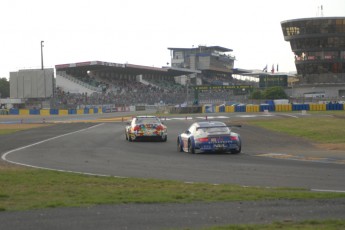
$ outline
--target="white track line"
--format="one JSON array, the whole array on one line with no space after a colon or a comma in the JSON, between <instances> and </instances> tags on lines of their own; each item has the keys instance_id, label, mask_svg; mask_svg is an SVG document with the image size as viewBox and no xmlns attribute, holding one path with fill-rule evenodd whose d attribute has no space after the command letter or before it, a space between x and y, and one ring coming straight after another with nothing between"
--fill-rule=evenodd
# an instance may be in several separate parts
<instances>
[{"instance_id":1,"label":"white track line","mask_svg":"<svg viewBox=\"0 0 345 230\"><path fill-rule=\"evenodd\" d=\"M343 190L332 190L318 189L311 189L311 191L318 192L324 192L339 193L345 193L345 191Z\"/></svg>"}]
</instances>

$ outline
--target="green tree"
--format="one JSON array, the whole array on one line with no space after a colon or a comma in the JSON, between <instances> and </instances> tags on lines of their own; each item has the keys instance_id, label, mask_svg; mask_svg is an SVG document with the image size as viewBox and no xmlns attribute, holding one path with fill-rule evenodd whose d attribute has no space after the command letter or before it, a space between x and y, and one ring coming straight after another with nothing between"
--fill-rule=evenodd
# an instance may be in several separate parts
<instances>
[{"instance_id":1,"label":"green tree","mask_svg":"<svg viewBox=\"0 0 345 230\"><path fill-rule=\"evenodd\" d=\"M263 99L263 95L262 91L261 91L257 89L258 90L253 91L251 94L250 98L253 99Z\"/></svg>"},{"instance_id":2,"label":"green tree","mask_svg":"<svg viewBox=\"0 0 345 230\"><path fill-rule=\"evenodd\" d=\"M272 87L265 90L263 94L264 98L267 99L288 99L288 97L283 88L278 86L274 87Z\"/></svg>"},{"instance_id":3,"label":"green tree","mask_svg":"<svg viewBox=\"0 0 345 230\"><path fill-rule=\"evenodd\" d=\"M0 98L6 98L10 96L10 86L9 81L5 78L0 78Z\"/></svg>"}]
</instances>

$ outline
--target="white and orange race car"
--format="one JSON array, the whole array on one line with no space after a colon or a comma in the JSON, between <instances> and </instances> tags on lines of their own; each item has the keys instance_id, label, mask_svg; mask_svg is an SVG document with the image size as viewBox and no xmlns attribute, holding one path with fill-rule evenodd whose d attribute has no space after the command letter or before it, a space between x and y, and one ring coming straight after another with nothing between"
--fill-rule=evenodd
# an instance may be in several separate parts
<instances>
[{"instance_id":1,"label":"white and orange race car","mask_svg":"<svg viewBox=\"0 0 345 230\"><path fill-rule=\"evenodd\" d=\"M128 121L126 126L125 129L125 134L126 140L130 141L130 142L138 140L156 140L166 142L167 140L167 128L161 121L158 117L154 116L137 116L132 119L133 120Z\"/></svg>"}]
</instances>

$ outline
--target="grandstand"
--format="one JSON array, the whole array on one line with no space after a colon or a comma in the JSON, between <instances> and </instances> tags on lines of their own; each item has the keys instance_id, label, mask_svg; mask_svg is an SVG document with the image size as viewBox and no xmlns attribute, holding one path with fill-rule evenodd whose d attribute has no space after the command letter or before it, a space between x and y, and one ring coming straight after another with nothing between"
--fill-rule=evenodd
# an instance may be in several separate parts
<instances>
[{"instance_id":1,"label":"grandstand","mask_svg":"<svg viewBox=\"0 0 345 230\"><path fill-rule=\"evenodd\" d=\"M129 64L124 64L95 61L85 62L56 65L56 84L57 88L55 100L53 107L62 107L66 108L81 107L88 105L109 105L122 106L145 105L170 105L195 104L194 91L193 86L205 84L210 85L238 85L244 82L232 78L228 68L226 75L218 69L213 76L208 68L205 76L201 70L182 68L179 66L165 67L161 68ZM199 103L223 103L232 99L236 101L237 94L232 90L224 90L220 89L216 91L203 91L199 93ZM239 98L244 99L241 94Z\"/></svg>"},{"instance_id":2,"label":"grandstand","mask_svg":"<svg viewBox=\"0 0 345 230\"><path fill-rule=\"evenodd\" d=\"M56 83L57 89L55 106L62 105L66 107L89 105L95 105L114 104L118 106L143 105L147 104L151 105L160 104L180 104L185 102L187 87L177 83L176 78L186 77L187 75L199 72L194 70L167 67L161 68L129 64L124 64L95 61L86 62L56 65Z\"/></svg>"}]
</instances>

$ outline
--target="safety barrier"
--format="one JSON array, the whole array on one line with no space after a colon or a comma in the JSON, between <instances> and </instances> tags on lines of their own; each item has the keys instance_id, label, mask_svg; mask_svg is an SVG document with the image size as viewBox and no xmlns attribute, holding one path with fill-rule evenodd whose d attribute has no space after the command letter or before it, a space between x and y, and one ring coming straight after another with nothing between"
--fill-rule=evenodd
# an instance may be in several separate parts
<instances>
[{"instance_id":1,"label":"safety barrier","mask_svg":"<svg viewBox=\"0 0 345 230\"><path fill-rule=\"evenodd\" d=\"M310 104L293 104L292 106L292 110L295 111L310 110L309 105Z\"/></svg>"},{"instance_id":2,"label":"safety barrier","mask_svg":"<svg viewBox=\"0 0 345 230\"><path fill-rule=\"evenodd\" d=\"M326 110L344 110L344 104L330 103L328 104L326 104Z\"/></svg>"},{"instance_id":3,"label":"safety barrier","mask_svg":"<svg viewBox=\"0 0 345 230\"><path fill-rule=\"evenodd\" d=\"M326 104L310 104L309 106L309 110L312 111L325 111L326 109Z\"/></svg>"},{"instance_id":4,"label":"safety barrier","mask_svg":"<svg viewBox=\"0 0 345 230\"><path fill-rule=\"evenodd\" d=\"M225 112L230 113L231 112L235 112L235 106L225 106Z\"/></svg>"},{"instance_id":5,"label":"safety barrier","mask_svg":"<svg viewBox=\"0 0 345 230\"><path fill-rule=\"evenodd\" d=\"M50 110L48 109L43 109L41 110L40 111L40 115L46 116L50 115Z\"/></svg>"},{"instance_id":6,"label":"safety barrier","mask_svg":"<svg viewBox=\"0 0 345 230\"><path fill-rule=\"evenodd\" d=\"M236 105L235 108L235 112L246 112L246 105Z\"/></svg>"},{"instance_id":7,"label":"safety barrier","mask_svg":"<svg viewBox=\"0 0 345 230\"><path fill-rule=\"evenodd\" d=\"M29 115L30 114L30 110L26 109L22 109L20 110L19 111L19 115Z\"/></svg>"},{"instance_id":8,"label":"safety barrier","mask_svg":"<svg viewBox=\"0 0 345 230\"><path fill-rule=\"evenodd\" d=\"M198 112L207 113L222 113L245 112L249 113L262 112L279 112L302 111L324 111L345 110L344 104L334 103L327 104L288 104L274 105L270 104L252 105L236 105L226 106L224 105L218 106L210 104L199 107L202 111ZM43 116L56 115L60 116L73 115L96 114L104 112L104 109L100 108L69 109L19 109L11 108L13 109L6 110L7 114L0 114L3 115L39 115ZM128 108L121 108L120 111L126 111Z\"/></svg>"},{"instance_id":9,"label":"safety barrier","mask_svg":"<svg viewBox=\"0 0 345 230\"><path fill-rule=\"evenodd\" d=\"M79 114L77 115L90 114L96 114L102 112L102 110L97 108L73 109L19 109L13 108L8 110L8 115L39 115L44 116L57 115L61 116L70 115L74 115Z\"/></svg>"},{"instance_id":10,"label":"safety barrier","mask_svg":"<svg viewBox=\"0 0 345 230\"><path fill-rule=\"evenodd\" d=\"M275 111L278 112L287 112L292 111L292 105L290 104L282 104L278 105L275 105Z\"/></svg>"},{"instance_id":11,"label":"safety barrier","mask_svg":"<svg viewBox=\"0 0 345 230\"><path fill-rule=\"evenodd\" d=\"M270 111L274 112L275 110L275 106L274 105L270 105L266 104L264 105L260 105L260 112L269 111Z\"/></svg>"},{"instance_id":12,"label":"safety barrier","mask_svg":"<svg viewBox=\"0 0 345 230\"><path fill-rule=\"evenodd\" d=\"M247 105L246 108L246 112L259 112L260 110L260 106L258 105Z\"/></svg>"},{"instance_id":13,"label":"safety barrier","mask_svg":"<svg viewBox=\"0 0 345 230\"><path fill-rule=\"evenodd\" d=\"M330 103L328 104L286 104L274 105L270 104L254 105L247 105L225 106L204 105L202 109L203 113L226 112L224 113L241 112L252 112L250 113L259 112L263 112L267 111L274 112L280 112L303 111L318 111L341 110L345 110L345 105L337 103Z\"/></svg>"}]
</instances>

